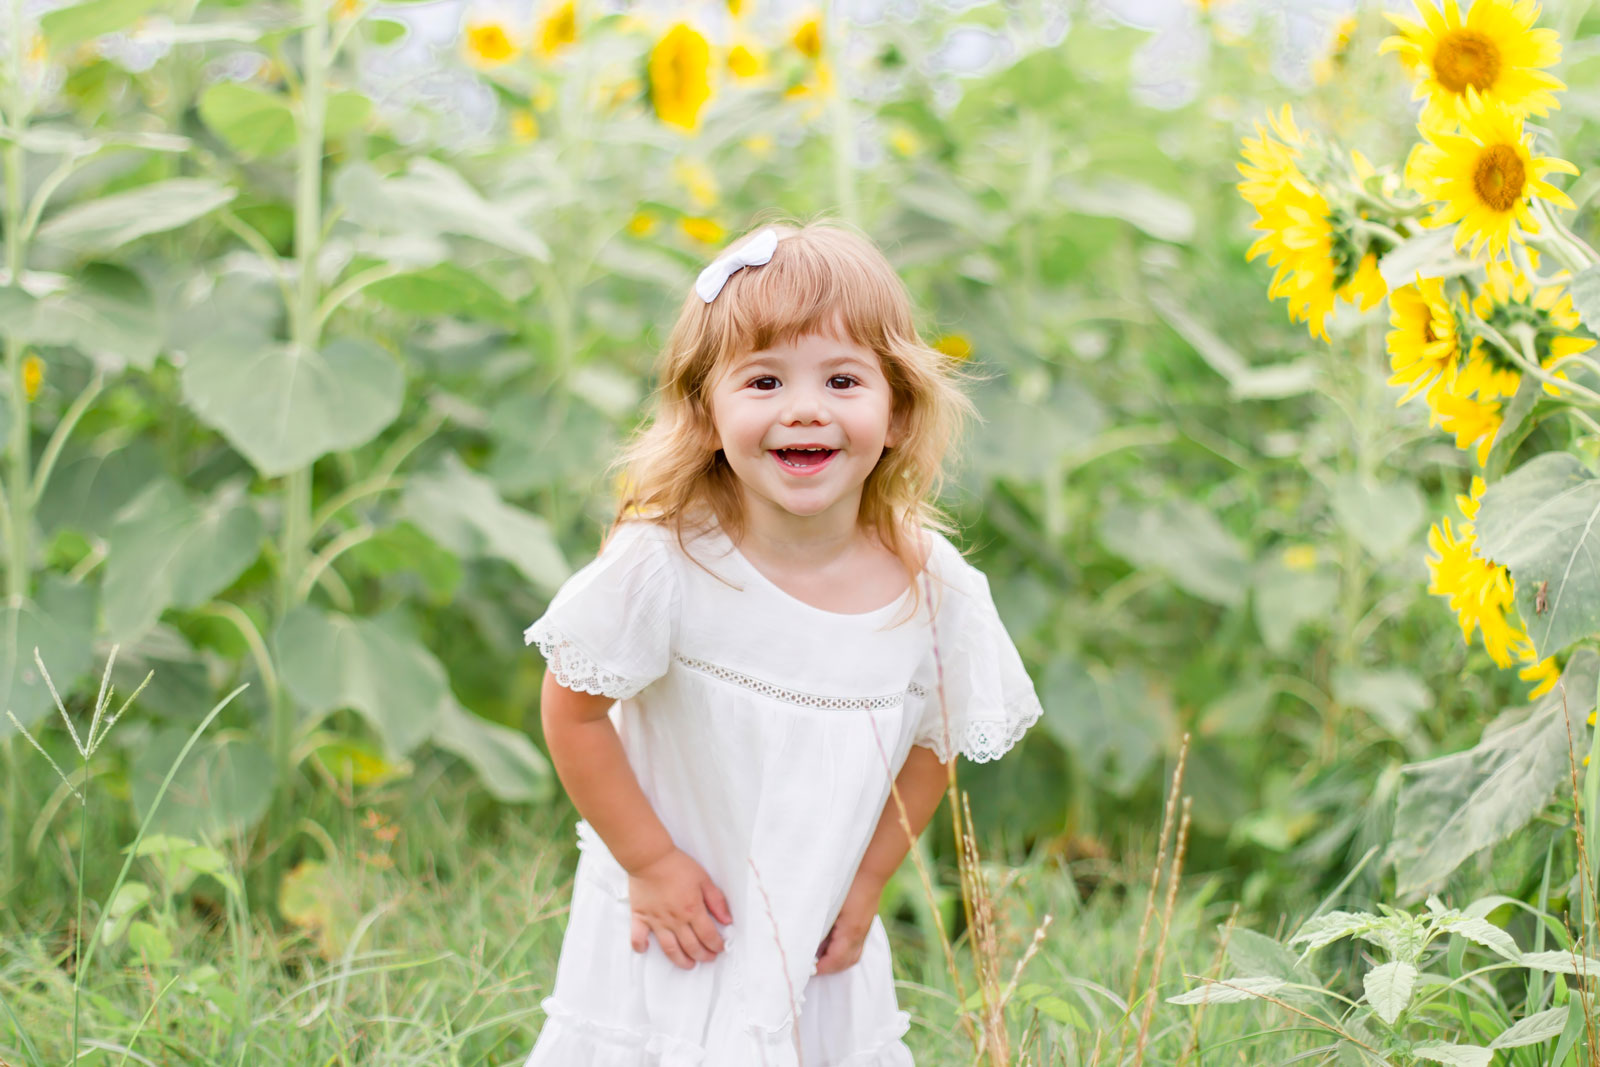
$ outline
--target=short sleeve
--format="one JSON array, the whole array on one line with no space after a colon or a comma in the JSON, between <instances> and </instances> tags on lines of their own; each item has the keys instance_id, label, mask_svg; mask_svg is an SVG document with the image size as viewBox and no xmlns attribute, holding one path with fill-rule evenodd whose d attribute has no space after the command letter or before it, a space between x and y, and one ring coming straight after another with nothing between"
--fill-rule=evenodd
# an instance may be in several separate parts
<instances>
[{"instance_id":1,"label":"short sleeve","mask_svg":"<svg viewBox=\"0 0 1600 1067\"><path fill-rule=\"evenodd\" d=\"M962 559L953 547L941 546L948 561L942 569L949 575L939 596L936 620L937 666L919 675L930 680L913 743L933 750L941 762L948 762L957 752L978 763L996 759L1006 753L1043 714L1035 688L994 604L986 576ZM943 702L937 688L942 675Z\"/></svg>"},{"instance_id":2,"label":"short sleeve","mask_svg":"<svg viewBox=\"0 0 1600 1067\"><path fill-rule=\"evenodd\" d=\"M525 630L525 644L537 645L555 679L567 689L625 700L668 672L678 597L669 543L672 533L654 523L632 522L617 527L597 558L569 578L558 591L544 615Z\"/></svg>"}]
</instances>

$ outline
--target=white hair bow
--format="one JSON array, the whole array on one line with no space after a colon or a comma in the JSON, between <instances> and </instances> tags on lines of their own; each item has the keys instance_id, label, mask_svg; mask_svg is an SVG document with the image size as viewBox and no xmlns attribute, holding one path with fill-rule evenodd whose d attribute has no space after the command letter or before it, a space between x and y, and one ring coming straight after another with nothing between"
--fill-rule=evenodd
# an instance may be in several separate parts
<instances>
[{"instance_id":1,"label":"white hair bow","mask_svg":"<svg viewBox=\"0 0 1600 1067\"><path fill-rule=\"evenodd\" d=\"M766 264L771 258L778 242L777 230L767 227L739 248L716 259L699 274L694 289L706 304L712 302L720 292L728 279L742 267Z\"/></svg>"}]
</instances>

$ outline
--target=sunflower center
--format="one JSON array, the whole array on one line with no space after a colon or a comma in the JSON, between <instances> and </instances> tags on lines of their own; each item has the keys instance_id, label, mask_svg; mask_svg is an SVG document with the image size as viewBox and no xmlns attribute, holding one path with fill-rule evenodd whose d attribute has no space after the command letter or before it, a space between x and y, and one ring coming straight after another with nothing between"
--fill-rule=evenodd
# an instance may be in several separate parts
<instances>
[{"instance_id":1,"label":"sunflower center","mask_svg":"<svg viewBox=\"0 0 1600 1067\"><path fill-rule=\"evenodd\" d=\"M1487 147L1478 158L1473 173L1473 184L1479 200L1495 211L1510 211L1522 197L1526 184L1526 171L1518 154L1511 145L1500 144Z\"/></svg>"},{"instance_id":2,"label":"sunflower center","mask_svg":"<svg viewBox=\"0 0 1600 1067\"><path fill-rule=\"evenodd\" d=\"M1439 83L1453 93L1462 94L1469 86L1481 92L1493 85L1501 69L1501 51L1492 38L1478 30L1462 27L1447 33L1440 41L1435 53L1433 65L1435 75Z\"/></svg>"}]
</instances>

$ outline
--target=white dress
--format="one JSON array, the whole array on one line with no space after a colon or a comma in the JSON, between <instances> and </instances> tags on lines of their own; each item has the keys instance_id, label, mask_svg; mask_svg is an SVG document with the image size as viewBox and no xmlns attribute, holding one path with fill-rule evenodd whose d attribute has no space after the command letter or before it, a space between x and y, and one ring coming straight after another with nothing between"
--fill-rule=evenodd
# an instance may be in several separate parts
<instances>
[{"instance_id":1,"label":"white dress","mask_svg":"<svg viewBox=\"0 0 1600 1067\"><path fill-rule=\"evenodd\" d=\"M875 918L859 961L844 971L817 977L815 954L845 898L896 775L913 744L982 761L1002 755L1041 714L1037 695L993 604L986 579L937 532L922 589L938 601L933 628L926 603L901 624L912 594L862 615L829 612L799 601L764 577L718 528L687 542L692 560L666 526L634 521L618 526L598 558L573 576L526 634L564 687L617 698L610 714L644 793L678 847L698 861L726 896L734 923L719 927L727 947L711 962L680 970L652 939L644 954L631 949L627 875L589 825L578 823L579 856L568 923L544 1027L525 1067L836 1067L911 1067L908 1015L897 1007L886 933ZM949 722L939 712L940 666Z\"/></svg>"}]
</instances>

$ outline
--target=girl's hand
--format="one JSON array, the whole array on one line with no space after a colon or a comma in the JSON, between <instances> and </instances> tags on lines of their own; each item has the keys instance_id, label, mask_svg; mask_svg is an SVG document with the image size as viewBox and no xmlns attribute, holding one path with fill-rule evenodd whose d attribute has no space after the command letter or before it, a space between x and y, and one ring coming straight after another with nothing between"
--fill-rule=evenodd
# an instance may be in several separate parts
<instances>
[{"instance_id":1,"label":"girl's hand","mask_svg":"<svg viewBox=\"0 0 1600 1067\"><path fill-rule=\"evenodd\" d=\"M691 969L696 961L711 962L724 948L722 937L711 921L713 917L725 925L733 922L724 895L701 866L684 852L676 848L629 875L629 900L632 913L631 946L637 952L646 952L651 932L671 961L681 968Z\"/></svg>"},{"instance_id":2,"label":"girl's hand","mask_svg":"<svg viewBox=\"0 0 1600 1067\"><path fill-rule=\"evenodd\" d=\"M879 909L881 888L873 888L858 881L854 883L832 927L819 946L817 952L818 965L815 973L820 975L838 972L853 966L860 958L865 940Z\"/></svg>"}]
</instances>

